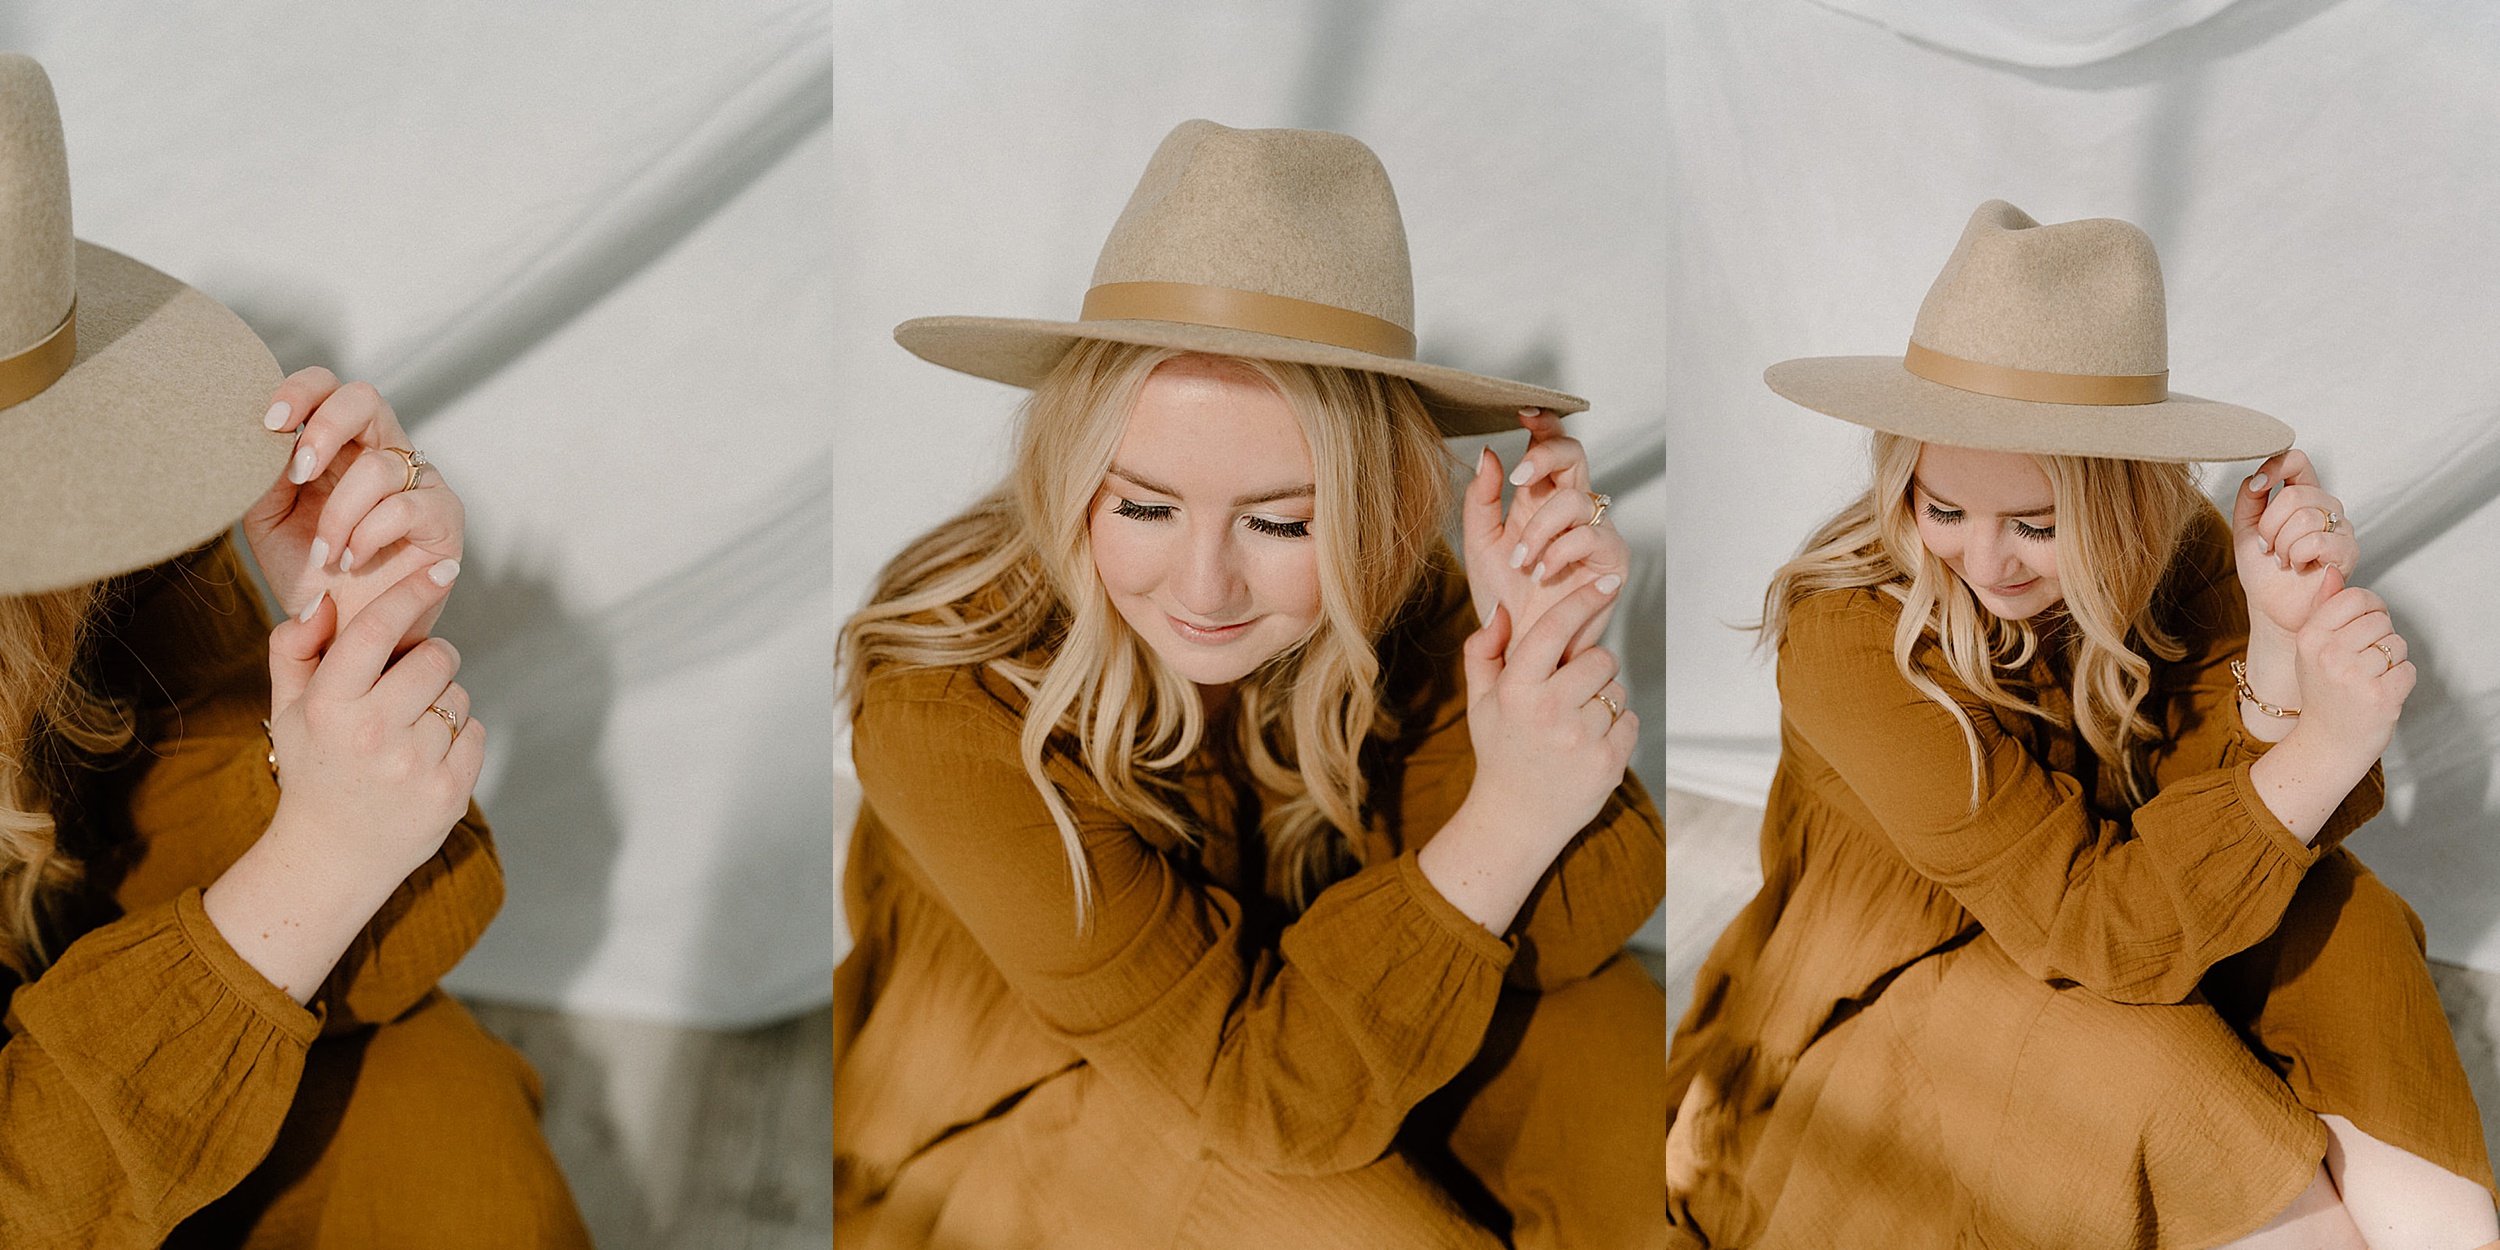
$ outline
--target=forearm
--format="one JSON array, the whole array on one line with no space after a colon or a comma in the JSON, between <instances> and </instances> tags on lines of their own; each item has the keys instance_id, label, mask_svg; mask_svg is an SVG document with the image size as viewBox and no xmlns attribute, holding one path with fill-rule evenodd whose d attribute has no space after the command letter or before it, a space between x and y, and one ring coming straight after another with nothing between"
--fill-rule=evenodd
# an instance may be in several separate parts
<instances>
[{"instance_id":1,"label":"forearm","mask_svg":"<svg viewBox=\"0 0 2500 1250\"><path fill-rule=\"evenodd\" d=\"M2312 844L2339 806L2370 771L2374 758L2356 758L2355 753L2324 742L2318 735L2295 730L2251 766L2250 778L2268 810L2303 844Z\"/></svg>"},{"instance_id":2,"label":"forearm","mask_svg":"<svg viewBox=\"0 0 2500 1250\"><path fill-rule=\"evenodd\" d=\"M1502 813L1473 793L1416 856L1427 881L1454 907L1494 935L1504 934L1554 859L1561 840L1539 835L1532 822Z\"/></svg>"},{"instance_id":3,"label":"forearm","mask_svg":"<svg viewBox=\"0 0 2500 1250\"><path fill-rule=\"evenodd\" d=\"M399 880L324 853L315 841L301 837L282 816L203 894L203 907L220 934L246 963L299 1004L308 1002L347 949L397 887Z\"/></svg>"},{"instance_id":4,"label":"forearm","mask_svg":"<svg viewBox=\"0 0 2500 1250\"><path fill-rule=\"evenodd\" d=\"M2252 622L2245 660L2249 690L2259 699L2278 708L2298 709L2302 701L2297 675L2295 639L2263 621ZM2268 715L2243 697L2237 701L2241 722L2250 736L2265 743L2283 742L2291 733L2295 719Z\"/></svg>"}]
</instances>

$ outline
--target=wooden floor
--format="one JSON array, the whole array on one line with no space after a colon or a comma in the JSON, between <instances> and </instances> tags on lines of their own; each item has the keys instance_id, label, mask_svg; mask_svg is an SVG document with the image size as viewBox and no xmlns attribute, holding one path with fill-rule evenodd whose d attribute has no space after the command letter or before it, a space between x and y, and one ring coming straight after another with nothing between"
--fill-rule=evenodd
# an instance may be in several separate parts
<instances>
[{"instance_id":1,"label":"wooden floor","mask_svg":"<svg viewBox=\"0 0 2500 1250\"><path fill-rule=\"evenodd\" d=\"M1663 791L1660 805L1667 829L1670 915L1694 915L1703 922L1689 927L1671 924L1661 980L1667 987L1671 1016L1679 1017L1690 1000L1693 975L1711 940L1759 885L1758 839L1762 810L1670 789ZM2431 971L2473 1088L2491 1155L2500 1160L2500 975L2431 960Z\"/></svg>"},{"instance_id":2,"label":"wooden floor","mask_svg":"<svg viewBox=\"0 0 2500 1250\"><path fill-rule=\"evenodd\" d=\"M831 1008L744 1032L719 1032L470 1002L481 1023L527 1055L545 1080L545 1129L600 1250L824 1250L831 1242Z\"/></svg>"}]
</instances>

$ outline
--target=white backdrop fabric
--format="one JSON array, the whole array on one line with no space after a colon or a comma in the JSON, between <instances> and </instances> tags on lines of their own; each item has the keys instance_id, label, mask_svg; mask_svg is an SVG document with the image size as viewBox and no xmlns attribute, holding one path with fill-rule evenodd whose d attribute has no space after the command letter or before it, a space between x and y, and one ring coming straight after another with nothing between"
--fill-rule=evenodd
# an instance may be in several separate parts
<instances>
[{"instance_id":1,"label":"white backdrop fabric","mask_svg":"<svg viewBox=\"0 0 2500 1250\"><path fill-rule=\"evenodd\" d=\"M316 363L378 383L469 506L469 552L441 631L457 644L491 752L479 799L496 830L509 888L501 918L447 983L466 994L561 1008L726 1028L784 1016L829 998L829 655L834 608L823 575L831 544L830 247L829 34L816 0L641 1L597 6L434 0L418 7L240 1L214 5L33 2L0 13L0 45L36 55L54 78L67 131L78 233L198 284L250 320L288 369Z\"/></svg>"},{"instance_id":2,"label":"white backdrop fabric","mask_svg":"<svg viewBox=\"0 0 2500 1250\"><path fill-rule=\"evenodd\" d=\"M1559 387L1591 398L1593 411L1570 421L1616 501L1610 517L1636 545L1636 568L1614 642L1643 718L1658 716L1660 478L1657 427L1667 383L1657 347L1665 335L1663 37L1655 16L1633 5L1581 2L1538 5L1315 0L1174 5L1148 0L1026 0L1010 3L845 3L836 19L837 263L842 294L834 342L844 453L834 594L845 612L864 600L876 572L901 546L986 492L1003 475L1010 418L1023 392L922 363L891 342L891 327L915 315L1075 316L1100 246L1159 140L1178 121L1203 116L1235 127L1302 126L1353 133L1378 151L1398 192L1415 268L1420 354L1440 362ZM857 798L846 748L837 757L837 827L846 833ZM1496 440L1506 459L1516 459L1524 434ZM1644 748L1645 771L1657 782L1655 748Z\"/></svg>"},{"instance_id":3,"label":"white backdrop fabric","mask_svg":"<svg viewBox=\"0 0 2500 1250\"><path fill-rule=\"evenodd\" d=\"M1991 31L1895 31L1835 10L1904 13L1929 6L1767 1L1667 6L1670 141L1669 538L1667 767L1671 785L1758 806L1776 760L1777 700L1769 664L1733 624L1755 620L1769 574L1865 477L1862 431L1779 400L1759 380L1764 366L1791 356L1901 352L1920 301L1975 205L2002 196L2044 221L2114 215L2143 225L2159 246L2168 285L2173 386L2273 413L2290 423L2357 525L2365 555L2357 579L2387 596L2423 674L2388 755L2389 806L2349 844L2425 916L2434 957L2500 970L2500 649L2490 624L2500 612L2500 351L2500 5L2416 0L2246 0L2127 52L2059 69L1989 59ZM1751 847L1683 845L1670 853L1670 944L1695 956L1753 888ZM2207 485L2226 494L2254 465L2213 466ZM2105 4L2098 11L2199 7Z\"/></svg>"}]
</instances>

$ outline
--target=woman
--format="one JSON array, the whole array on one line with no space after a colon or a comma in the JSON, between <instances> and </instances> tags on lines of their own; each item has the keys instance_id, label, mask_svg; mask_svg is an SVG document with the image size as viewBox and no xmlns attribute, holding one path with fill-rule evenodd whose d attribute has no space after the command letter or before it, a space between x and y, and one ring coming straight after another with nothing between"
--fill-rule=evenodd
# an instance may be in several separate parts
<instances>
[{"instance_id":1,"label":"woman","mask_svg":"<svg viewBox=\"0 0 2500 1250\"><path fill-rule=\"evenodd\" d=\"M1185 123L1164 141L1106 246L1079 323L928 319L898 329L901 343L935 362L1034 388L1008 483L898 556L843 636L863 805L843 886L856 947L836 975L836 1229L845 1246L1492 1246L1660 1245L1662 996L1619 950L1662 894L1661 829L1626 763L1637 732L1600 633L1628 557L1555 414L1584 406L1570 396L1415 362L1404 239L1385 174L1367 148L1341 135ZM1519 420L1535 435L1505 516L1499 459L1485 455L1466 494L1466 575L1441 542L1448 463L1435 431L1492 431Z\"/></svg>"},{"instance_id":2,"label":"woman","mask_svg":"<svg viewBox=\"0 0 2500 1250\"><path fill-rule=\"evenodd\" d=\"M2478 1247L2496 1236L2481 1128L2425 965L2419 920L2338 842L2381 804L2376 766L2415 674L2383 602L2341 581L2359 553L2349 526L2282 424L2252 410L2169 393L2159 265L2142 231L2108 219L2040 226L2010 204L1981 206L1920 311L1907 356L1792 360L1765 374L1783 396L1876 429L1871 489L1820 529L1771 583L1762 635L1778 651L1784 748L1762 834L1766 884L1708 957L1671 1054L1670 1206L1682 1229L1706 1245L2360 1246ZM2185 462L2268 456L2221 517Z\"/></svg>"},{"instance_id":3,"label":"woman","mask_svg":"<svg viewBox=\"0 0 2500 1250\"><path fill-rule=\"evenodd\" d=\"M0 990L9 996L0 1064L0 1243L13 1247L588 1245L536 1123L536 1079L515 1053L485 1035L434 983L482 932L502 897L493 851L470 799L484 749L449 644L425 636L458 572L463 513L374 391L311 369L284 380L251 330L209 298L140 263L71 238L66 158L50 84L34 61L8 54L0 65L0 341L0 498L0 946ZM292 620L271 631L227 529L237 521Z\"/></svg>"}]
</instances>

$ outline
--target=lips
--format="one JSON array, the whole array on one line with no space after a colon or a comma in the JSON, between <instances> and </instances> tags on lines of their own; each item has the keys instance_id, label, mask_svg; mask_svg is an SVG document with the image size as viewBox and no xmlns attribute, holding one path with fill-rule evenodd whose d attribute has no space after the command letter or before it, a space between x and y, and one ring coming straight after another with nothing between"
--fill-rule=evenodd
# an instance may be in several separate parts
<instances>
[{"instance_id":1,"label":"lips","mask_svg":"<svg viewBox=\"0 0 2500 1250\"><path fill-rule=\"evenodd\" d=\"M1186 641L1207 645L1220 645L1238 639L1255 623L1256 618L1223 626L1200 626L1166 613L1166 618L1175 633Z\"/></svg>"},{"instance_id":2,"label":"lips","mask_svg":"<svg viewBox=\"0 0 2500 1250\"><path fill-rule=\"evenodd\" d=\"M2036 577L2008 586L1992 586L1987 588L1991 594L2007 598L2017 597L2037 585L2040 579Z\"/></svg>"}]
</instances>

